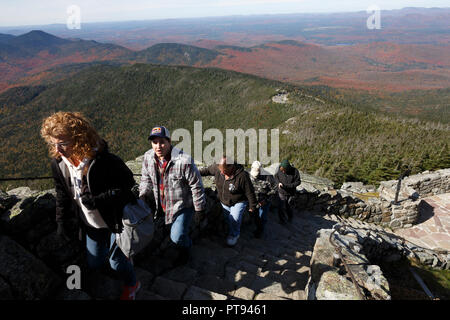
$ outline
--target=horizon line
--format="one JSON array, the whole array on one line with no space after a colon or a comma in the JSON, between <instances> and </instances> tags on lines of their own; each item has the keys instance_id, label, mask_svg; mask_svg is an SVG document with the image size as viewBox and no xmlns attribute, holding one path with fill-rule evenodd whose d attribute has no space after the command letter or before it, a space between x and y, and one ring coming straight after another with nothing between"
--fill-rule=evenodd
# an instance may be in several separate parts
<instances>
[{"instance_id":1,"label":"horizon line","mask_svg":"<svg viewBox=\"0 0 450 320\"><path fill-rule=\"evenodd\" d=\"M117 20L97 21L83 22L83 24L92 24L115 23L145 22L153 21L152 22L158 21L179 20L184 20L207 19L211 18L244 17L259 16L300 15L320 15L339 14L343 14L356 13L367 12L364 10L360 10L356 11L341 11L319 12L305 12L283 13L276 13L254 14L240 14L217 16L184 17L168 18L147 19L125 20ZM25 28L34 27L55 26L66 25L62 22L54 22L56 23L40 24L16 25L0 25L0 28ZM409 6L398 9L381 10L381 12L394 11L399 11L407 9L450 9L450 6L446 7L413 7Z\"/></svg>"}]
</instances>

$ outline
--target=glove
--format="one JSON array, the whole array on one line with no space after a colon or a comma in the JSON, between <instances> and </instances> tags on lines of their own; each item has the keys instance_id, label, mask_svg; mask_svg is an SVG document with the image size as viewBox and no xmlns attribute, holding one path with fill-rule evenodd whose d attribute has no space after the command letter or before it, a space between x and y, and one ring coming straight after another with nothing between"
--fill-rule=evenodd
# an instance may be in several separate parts
<instances>
[{"instance_id":1,"label":"glove","mask_svg":"<svg viewBox=\"0 0 450 320\"><path fill-rule=\"evenodd\" d=\"M85 207L89 210L91 210L95 209L95 201L92 195L89 190L85 175L84 177L83 175L83 184L81 188L81 193L80 195L81 201Z\"/></svg>"},{"instance_id":2,"label":"glove","mask_svg":"<svg viewBox=\"0 0 450 320\"><path fill-rule=\"evenodd\" d=\"M85 193L81 194L81 201L85 207L89 210L93 210L96 209L95 200L94 198L90 192L83 192Z\"/></svg>"},{"instance_id":3,"label":"glove","mask_svg":"<svg viewBox=\"0 0 450 320\"><path fill-rule=\"evenodd\" d=\"M92 195L89 190L88 192L87 186L86 188L82 188L81 201L85 207L89 210L93 210L97 208L97 203L105 203L110 201L114 199L119 199L122 193L123 192L119 189L111 189L96 196L92 196Z\"/></svg>"},{"instance_id":4,"label":"glove","mask_svg":"<svg viewBox=\"0 0 450 320\"><path fill-rule=\"evenodd\" d=\"M98 200L103 201L110 201L115 199L119 199L122 195L122 190L120 189L110 189L106 191L94 197L94 198L97 202Z\"/></svg>"}]
</instances>

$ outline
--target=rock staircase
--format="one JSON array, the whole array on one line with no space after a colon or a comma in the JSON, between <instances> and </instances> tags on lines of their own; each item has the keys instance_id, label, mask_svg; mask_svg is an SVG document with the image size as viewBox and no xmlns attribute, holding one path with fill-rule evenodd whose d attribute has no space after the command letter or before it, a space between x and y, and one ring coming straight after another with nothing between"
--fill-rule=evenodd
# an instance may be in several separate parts
<instances>
[{"instance_id":1,"label":"rock staircase","mask_svg":"<svg viewBox=\"0 0 450 320\"><path fill-rule=\"evenodd\" d=\"M146 254L135 261L135 269L142 286L136 297L137 300L296 300L306 300L305 288L309 277L310 261L317 231L323 228L331 228L336 222L338 218L311 212L303 211L294 213L294 217L291 223L281 225L275 212L270 212L265 234L260 240L253 237L254 226L250 219L244 220L241 230L241 235L236 246L232 248L225 245L225 234L214 234L198 237L193 244L190 261L186 265L175 267L172 263L175 251L168 249L157 254ZM95 299L117 299L120 294L120 283L111 277L103 274L90 284L89 297ZM79 298L88 299L84 294Z\"/></svg>"}]
</instances>

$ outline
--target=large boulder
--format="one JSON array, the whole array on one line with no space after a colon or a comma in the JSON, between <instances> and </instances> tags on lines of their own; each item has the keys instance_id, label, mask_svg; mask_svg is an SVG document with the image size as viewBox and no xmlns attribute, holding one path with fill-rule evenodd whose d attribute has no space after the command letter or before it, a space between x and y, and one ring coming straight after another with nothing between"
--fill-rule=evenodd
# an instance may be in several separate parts
<instances>
[{"instance_id":1,"label":"large boulder","mask_svg":"<svg viewBox=\"0 0 450 320\"><path fill-rule=\"evenodd\" d=\"M380 182L380 185L377 190L381 199L386 201L390 201L390 202L394 201L397 193L398 180L392 180L388 181L384 181ZM409 199L415 200L419 198L419 195L417 191L410 187L402 180L400 187L397 197L397 201L401 201Z\"/></svg>"},{"instance_id":2,"label":"large boulder","mask_svg":"<svg viewBox=\"0 0 450 320\"><path fill-rule=\"evenodd\" d=\"M29 300L44 299L52 296L53 293L61 283L61 279L42 262L9 237L2 235L0 239L0 279L4 279L10 286L10 291L15 299L22 299ZM8 295L9 290L2 290L2 294Z\"/></svg>"},{"instance_id":3,"label":"large boulder","mask_svg":"<svg viewBox=\"0 0 450 320\"><path fill-rule=\"evenodd\" d=\"M1 190L0 191L0 216L2 215L13 207L19 200L16 195L11 195Z\"/></svg>"},{"instance_id":4,"label":"large boulder","mask_svg":"<svg viewBox=\"0 0 450 320\"><path fill-rule=\"evenodd\" d=\"M364 287L366 292L361 294L379 300L391 300L388 282L377 265L371 265L364 252L364 247L360 242L361 238L358 233L353 230L348 233L335 232L332 236L334 245L329 241L333 230L329 229L322 229L317 232L317 237L310 263L310 278L307 285L308 299L327 300L360 300L362 299L355 285L351 280L351 276L347 268L348 267L359 286ZM346 267L342 262L334 246L340 247L342 255L345 259ZM360 287L360 292L365 291Z\"/></svg>"},{"instance_id":5,"label":"large boulder","mask_svg":"<svg viewBox=\"0 0 450 320\"><path fill-rule=\"evenodd\" d=\"M352 281L336 272L330 271L326 271L322 276L315 293L316 300L362 300L359 296L358 292Z\"/></svg>"},{"instance_id":6,"label":"large boulder","mask_svg":"<svg viewBox=\"0 0 450 320\"><path fill-rule=\"evenodd\" d=\"M0 215L0 219L3 233L7 234L26 247L32 247L37 244L42 237L52 232L55 228L55 211L56 203L54 190L41 191L32 191L27 186L9 191L8 195L17 199L16 203L11 207Z\"/></svg>"}]
</instances>

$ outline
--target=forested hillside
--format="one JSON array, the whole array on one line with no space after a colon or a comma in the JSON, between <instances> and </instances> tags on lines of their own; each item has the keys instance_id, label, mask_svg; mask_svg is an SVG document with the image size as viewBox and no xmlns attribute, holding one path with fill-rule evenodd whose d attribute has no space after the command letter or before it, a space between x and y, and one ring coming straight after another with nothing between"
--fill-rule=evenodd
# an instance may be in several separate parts
<instances>
[{"instance_id":1,"label":"forested hillside","mask_svg":"<svg viewBox=\"0 0 450 320\"><path fill-rule=\"evenodd\" d=\"M227 129L270 128L280 127L280 158L287 157L302 170L309 173L317 173L338 183L349 179L375 183L379 181L397 177L401 166L411 165L416 172L431 169L450 167L448 148L450 132L447 126L424 122L402 120L374 113L360 111L333 100L320 92L235 72L209 68L176 67L141 64L118 66L100 64L84 69L66 79L36 87L13 88L0 95L0 132L3 142L0 146L0 177L49 175L49 160L44 142L38 135L42 119L54 112L61 110L80 111L90 118L103 137L108 141L112 152L116 153L126 161L144 153L150 146L147 140L150 129L156 125L166 125L169 129L184 128L192 131L195 120L203 121L203 131L209 128ZM275 104L271 99L281 87L290 92L288 104ZM294 120L285 121L296 117L295 126L287 127Z\"/></svg>"},{"instance_id":2,"label":"forested hillside","mask_svg":"<svg viewBox=\"0 0 450 320\"><path fill-rule=\"evenodd\" d=\"M300 169L331 179L339 184L345 181L361 181L365 183L377 185L379 181L384 181L398 178L407 168L411 168L411 175L427 170L434 170L450 167L450 153L449 149L450 133L450 127L444 124L408 119L367 111L358 111L351 107L339 107L317 102L313 105L299 105L296 109L298 115L290 119L281 127L282 134L281 143L285 156L289 157Z\"/></svg>"}]
</instances>

